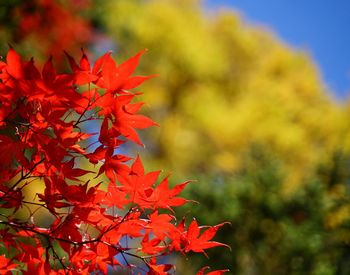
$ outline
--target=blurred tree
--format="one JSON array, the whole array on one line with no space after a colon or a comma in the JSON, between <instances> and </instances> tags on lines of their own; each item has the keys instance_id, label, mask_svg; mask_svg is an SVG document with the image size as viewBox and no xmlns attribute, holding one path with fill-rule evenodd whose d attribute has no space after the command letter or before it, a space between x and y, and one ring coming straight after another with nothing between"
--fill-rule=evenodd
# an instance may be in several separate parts
<instances>
[{"instance_id":1,"label":"blurred tree","mask_svg":"<svg viewBox=\"0 0 350 275\"><path fill-rule=\"evenodd\" d=\"M116 43L119 54L127 54L143 48L150 48L149 53L140 72L153 71L161 75L147 86L144 95L150 103L150 110L161 125L168 125L157 133L156 147L152 157L163 162L172 170L174 166L185 174L209 171L219 174L230 173L241 166L242 158L252 143L261 143L279 156L282 162L281 167L286 173L286 192L293 191L307 174L314 173L315 164L321 159L328 161L327 156L338 147L349 151L348 126L343 109L331 99L320 79L318 73L307 54L290 49L264 30L246 26L236 14L227 11L206 15L200 7L200 1L188 0L145 1L137 0L129 1L119 0L106 2L101 17L109 34Z\"/></svg>"},{"instance_id":2,"label":"blurred tree","mask_svg":"<svg viewBox=\"0 0 350 275\"><path fill-rule=\"evenodd\" d=\"M349 159L339 158L337 163L332 169L324 170L320 168L320 176L310 178L304 183L304 187L287 196L283 192L283 181L286 175L281 172L280 167L281 163L273 154L266 151L263 146L253 145L242 160L245 167L228 177L217 178L208 178L204 176L200 180L200 185L191 185L188 196L203 203L199 206L187 206L184 212L195 213L199 221L213 222L224 219L232 220L232 227L220 233L221 241L225 241L231 245L233 254L221 253L217 250L209 253L209 257L216 260L216 268L228 263L234 275L235 274L348 274L350 270L349 258L350 254L349 244L350 238L348 214L350 203L348 191L344 189L344 181L350 179L350 174L348 169ZM181 270L189 270L186 274L192 274L195 269L191 270L205 261L205 257L197 257L189 262L182 260Z\"/></svg>"},{"instance_id":3,"label":"blurred tree","mask_svg":"<svg viewBox=\"0 0 350 275\"><path fill-rule=\"evenodd\" d=\"M12 1L3 1L0 8L0 49L2 53L6 52L8 43L16 47L16 50L27 56L39 56L39 59L51 55L55 57L56 61L61 62L64 56L63 51L65 50L77 55L82 47L86 47L92 40L93 35L92 26L88 12L92 6L91 0L14 0Z\"/></svg>"},{"instance_id":4,"label":"blurred tree","mask_svg":"<svg viewBox=\"0 0 350 275\"><path fill-rule=\"evenodd\" d=\"M160 75L145 86L144 93L145 101L150 102L149 111L163 127L145 143L152 148L152 155L147 156L156 163L199 179L200 184L193 184L190 196L203 203L208 210L198 213L195 206L185 210L200 215L202 222L212 224L222 220L232 220L232 227L221 234L222 241L232 244L233 254L210 253L217 261L217 267L230 265L235 274L349 274L349 216L350 208L348 187L349 179L349 111L331 97L307 53L290 48L263 28L247 26L234 12L223 10L217 13L203 12L199 0L115 0L101 3L99 19L116 45L117 51L122 56L144 48L150 49L139 72L143 73L152 71ZM181 274L190 269L188 265L181 270Z\"/></svg>"}]
</instances>

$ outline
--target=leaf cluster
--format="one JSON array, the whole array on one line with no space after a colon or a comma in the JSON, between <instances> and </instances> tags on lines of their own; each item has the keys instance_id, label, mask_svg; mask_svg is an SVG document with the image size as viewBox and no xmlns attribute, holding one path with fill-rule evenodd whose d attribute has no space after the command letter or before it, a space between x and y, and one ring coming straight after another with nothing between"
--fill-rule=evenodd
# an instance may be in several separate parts
<instances>
[{"instance_id":1,"label":"leaf cluster","mask_svg":"<svg viewBox=\"0 0 350 275\"><path fill-rule=\"evenodd\" d=\"M187 227L184 219L178 222L174 216L174 208L189 201L178 196L189 182L185 182L170 188L167 177L157 183L160 171L145 172L142 161L138 156L132 161L131 157L121 153L121 146L128 141L142 145L136 129L145 129L157 124L139 112L143 102L134 102L139 93L130 91L152 76L133 76L143 51L118 65L109 52L97 59L92 67L84 50L79 63L66 52L71 69L70 73L58 73L50 57L40 71L32 60L22 61L18 53L11 47L4 61L0 62L0 156L2 163L0 170L0 200L1 204L0 233L2 239L0 269L9 275L12 271L24 274L89 274L93 272L107 273L109 268L129 267L133 270L142 270L148 274L173 274L174 265L161 263L158 258L173 252L184 254L191 252L204 253L206 249L226 245L211 240L223 223L203 230L194 219ZM37 193L38 201L24 199L24 192L35 185L39 179L44 183L44 190ZM53 219L45 226L41 226L33 219L37 209L44 209ZM94 121L99 123L99 133L88 133L83 125ZM84 169L80 166L84 159L99 168L97 172ZM22 208L28 209L29 215L26 219L16 217L16 212ZM138 259L138 264L133 266L130 258ZM224 270L210 273L223 274ZM34 212L29 206L37 206ZM90 179L83 180L88 174ZM198 273L203 274L205 269Z\"/></svg>"}]
</instances>

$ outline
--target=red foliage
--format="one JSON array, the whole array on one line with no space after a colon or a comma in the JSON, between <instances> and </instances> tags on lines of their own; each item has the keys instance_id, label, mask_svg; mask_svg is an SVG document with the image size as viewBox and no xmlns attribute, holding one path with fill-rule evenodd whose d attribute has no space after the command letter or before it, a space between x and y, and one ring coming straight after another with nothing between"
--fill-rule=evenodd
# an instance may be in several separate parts
<instances>
[{"instance_id":1,"label":"red foliage","mask_svg":"<svg viewBox=\"0 0 350 275\"><path fill-rule=\"evenodd\" d=\"M14 39L17 42L27 39L31 39L36 42L36 47L40 46L45 55L51 54L61 59L63 49L69 49L70 51L77 52L81 46L91 41L92 35L92 28L90 22L80 15L81 11L87 11L91 5L90 0L68 0L64 1L50 0L25 0L13 10L11 19L16 25L15 35Z\"/></svg>"},{"instance_id":2,"label":"red foliage","mask_svg":"<svg viewBox=\"0 0 350 275\"><path fill-rule=\"evenodd\" d=\"M120 65L116 64L109 53L99 58L91 69L87 56L83 53L79 65L67 54L73 73L57 73L50 57L40 72L32 60L24 62L14 50L10 49L4 62L0 62L0 157L2 161L0 168L0 207L7 210L0 217L2 245L7 252L0 257L0 271L20 270L25 274L87 274L98 271L106 275L108 267L133 267L129 262L131 258L141 261L137 268L145 267L147 274L170 274L175 270L171 264L159 263L159 257L176 251L185 254L189 252L205 253L205 249L225 245L211 240L223 224L207 228L200 236L201 228L194 219L187 228L183 219L179 224L173 214L173 208L189 202L178 196L189 182L181 183L170 189L167 177L158 184L159 171L146 172L139 156L129 165L132 158L116 153L127 139L141 145L140 139L135 129L143 129L157 124L148 118L138 113L143 103L131 103L139 95L128 90L136 87L150 77L132 76L142 52ZM29 205L34 205L44 209L53 216L53 221L48 227L39 227L31 219L21 220L15 217L17 210ZM42 179L46 188L38 194L39 202L23 200L24 188L33 184L35 179ZM84 123L90 121L101 121L97 149L89 151L91 135L83 130ZM89 180L84 182L81 177L94 172L79 167L82 158L99 167L99 171L93 177L101 182L93 185ZM225 271L215 271L208 274L220 274ZM133 238L139 242L130 242ZM203 268L198 274L204 274Z\"/></svg>"}]
</instances>

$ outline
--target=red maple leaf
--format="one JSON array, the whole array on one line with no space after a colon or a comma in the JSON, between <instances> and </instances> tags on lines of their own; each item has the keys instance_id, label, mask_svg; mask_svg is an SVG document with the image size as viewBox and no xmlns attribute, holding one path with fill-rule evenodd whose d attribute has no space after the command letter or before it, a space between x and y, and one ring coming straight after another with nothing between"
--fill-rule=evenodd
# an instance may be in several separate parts
<instances>
[{"instance_id":1,"label":"red maple leaf","mask_svg":"<svg viewBox=\"0 0 350 275\"><path fill-rule=\"evenodd\" d=\"M187 231L185 235L185 240L186 242L185 249L184 249L186 253L190 251L197 252L201 252L205 254L205 249L211 248L219 246L225 246L229 248L229 246L220 242L212 241L211 240L215 235L219 228L223 226L226 223L222 223L215 226L212 226L207 229L200 235L200 229L203 227L199 227L197 221L194 219L189 226Z\"/></svg>"},{"instance_id":2,"label":"red maple leaf","mask_svg":"<svg viewBox=\"0 0 350 275\"><path fill-rule=\"evenodd\" d=\"M129 198L129 201L134 203L138 205L142 208L148 208L150 205L146 199L153 191L152 185L153 186L157 180L160 173L160 171L156 171L150 172L145 174L144 167L138 155L135 161L134 161L128 174L123 177L119 177L119 181L121 185L121 190L127 194Z\"/></svg>"},{"instance_id":3,"label":"red maple leaf","mask_svg":"<svg viewBox=\"0 0 350 275\"><path fill-rule=\"evenodd\" d=\"M147 273L147 275L167 275L171 273L167 272L173 268L173 265L169 264L157 264L156 258L154 256L150 261L148 265L149 269L149 270Z\"/></svg>"},{"instance_id":4,"label":"red maple leaf","mask_svg":"<svg viewBox=\"0 0 350 275\"><path fill-rule=\"evenodd\" d=\"M109 53L105 55L95 65L92 72L100 76L96 84L98 86L114 93L118 93L127 90L132 89L136 87L146 80L155 76L131 76L136 68L139 62L140 56L146 51L143 50L120 65L118 66Z\"/></svg>"},{"instance_id":5,"label":"red maple leaf","mask_svg":"<svg viewBox=\"0 0 350 275\"><path fill-rule=\"evenodd\" d=\"M74 74L74 83L77 85L82 85L96 81L97 81L98 77L98 76L93 73L92 74L90 63L86 54L85 55L85 51L82 49L82 56L80 60L80 64L78 65L72 56L70 56L66 51L65 53L67 57Z\"/></svg>"},{"instance_id":6,"label":"red maple leaf","mask_svg":"<svg viewBox=\"0 0 350 275\"><path fill-rule=\"evenodd\" d=\"M162 245L158 245L163 241L161 240L162 239L154 238L150 240L149 234L146 234L142 240L141 244L142 248L140 250L144 253L149 255L156 254L157 254L165 250L166 248L166 246Z\"/></svg>"},{"instance_id":7,"label":"red maple leaf","mask_svg":"<svg viewBox=\"0 0 350 275\"><path fill-rule=\"evenodd\" d=\"M177 230L175 226L171 223L175 218L172 216L168 214L158 214L158 211L156 211L149 215L149 222L147 226L145 227L147 230L151 230L151 231L158 239L163 240L164 240L166 236L169 236L171 231Z\"/></svg>"},{"instance_id":8,"label":"red maple leaf","mask_svg":"<svg viewBox=\"0 0 350 275\"><path fill-rule=\"evenodd\" d=\"M150 196L146 198L146 201L150 203L150 204L154 209L161 208L165 208L170 210L173 211L171 207L175 207L180 206L189 201L185 199L180 197L176 196L181 193L188 183L192 182L191 181L187 181L183 183L177 185L171 189L169 189L169 176L165 178L164 178L158 186L154 188L154 189Z\"/></svg>"},{"instance_id":9,"label":"red maple leaf","mask_svg":"<svg viewBox=\"0 0 350 275\"><path fill-rule=\"evenodd\" d=\"M207 273L203 273L208 269L210 269L210 267L206 266L204 267L195 274L198 275L222 275L224 273L229 272L229 269L219 270L211 271Z\"/></svg>"},{"instance_id":10,"label":"red maple leaf","mask_svg":"<svg viewBox=\"0 0 350 275\"><path fill-rule=\"evenodd\" d=\"M17 263L12 263L12 261L4 256L5 255L0 255L0 270L1 274L8 275L14 274L11 271L16 272Z\"/></svg>"},{"instance_id":11,"label":"red maple leaf","mask_svg":"<svg viewBox=\"0 0 350 275\"><path fill-rule=\"evenodd\" d=\"M127 204L129 203L129 199L126 198L126 194L125 192L121 190L121 187L116 185L116 183L112 182L108 184L108 187L107 192L105 192L101 190L100 189L96 197L95 202L108 207L112 207L114 206L121 209Z\"/></svg>"},{"instance_id":12,"label":"red maple leaf","mask_svg":"<svg viewBox=\"0 0 350 275\"><path fill-rule=\"evenodd\" d=\"M122 135L128 139L142 146L142 144L135 129L144 129L153 126L159 125L147 117L136 113L141 109L142 103L131 104L131 100L136 96L133 94L125 94L115 97L111 93L107 93L99 100L99 104L101 107L99 114L105 116L104 123L106 123L109 121L111 123L112 129L108 131L112 137L117 137L120 135ZM110 129L107 124L103 127Z\"/></svg>"}]
</instances>

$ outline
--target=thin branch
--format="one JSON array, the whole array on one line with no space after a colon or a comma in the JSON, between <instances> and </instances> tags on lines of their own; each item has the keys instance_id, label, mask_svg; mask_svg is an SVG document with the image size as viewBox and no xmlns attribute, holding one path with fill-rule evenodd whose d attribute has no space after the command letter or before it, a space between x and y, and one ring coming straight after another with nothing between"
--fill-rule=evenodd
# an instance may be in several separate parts
<instances>
[{"instance_id":1,"label":"thin branch","mask_svg":"<svg viewBox=\"0 0 350 275\"><path fill-rule=\"evenodd\" d=\"M40 162L35 163L31 169L23 176L21 176L21 178L17 180L15 184L10 187L0 198L1 199L5 198L8 194L14 190L23 180L27 179L27 178L34 170L38 165L45 161L45 156L44 158L39 161Z\"/></svg>"}]
</instances>

